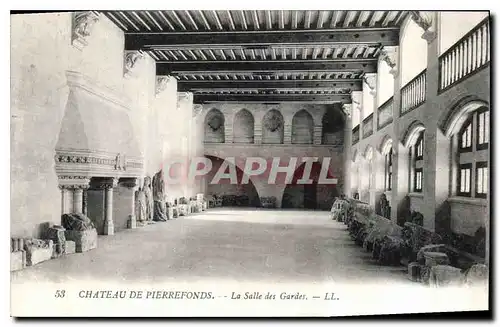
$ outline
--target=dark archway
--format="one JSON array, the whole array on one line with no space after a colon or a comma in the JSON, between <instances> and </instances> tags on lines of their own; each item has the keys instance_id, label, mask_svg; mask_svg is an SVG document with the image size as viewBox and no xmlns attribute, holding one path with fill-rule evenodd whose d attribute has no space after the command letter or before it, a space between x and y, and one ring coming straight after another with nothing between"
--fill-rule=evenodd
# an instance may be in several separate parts
<instances>
[{"instance_id":1,"label":"dark archway","mask_svg":"<svg viewBox=\"0 0 500 327\"><path fill-rule=\"evenodd\" d=\"M310 179L314 182L311 184L299 184L296 182L304 176L305 162L295 170L291 183L286 186L283 194L282 203L282 208L296 208L311 209L330 210L335 197L339 196L337 186L333 184L318 184L321 170L321 164L318 162L314 162L311 170ZM328 170L327 178L335 178Z\"/></svg>"},{"instance_id":2,"label":"dark archway","mask_svg":"<svg viewBox=\"0 0 500 327\"><path fill-rule=\"evenodd\" d=\"M328 108L322 118L322 144L340 145L343 144L344 132L344 116L341 112L339 106L334 105Z\"/></svg>"},{"instance_id":3,"label":"dark archway","mask_svg":"<svg viewBox=\"0 0 500 327\"><path fill-rule=\"evenodd\" d=\"M221 179L217 184L212 184L215 175L225 160L216 156L206 155L204 156L212 161L212 169L205 177L206 193L208 197L212 197L214 195L222 199L222 205L229 207L260 207L261 205L258 193L254 185L251 180L246 184L242 184L242 179L244 172L239 167L229 163L230 166L235 167L237 179L237 184L232 184L229 179ZM226 168L226 174L230 170Z\"/></svg>"}]
</instances>

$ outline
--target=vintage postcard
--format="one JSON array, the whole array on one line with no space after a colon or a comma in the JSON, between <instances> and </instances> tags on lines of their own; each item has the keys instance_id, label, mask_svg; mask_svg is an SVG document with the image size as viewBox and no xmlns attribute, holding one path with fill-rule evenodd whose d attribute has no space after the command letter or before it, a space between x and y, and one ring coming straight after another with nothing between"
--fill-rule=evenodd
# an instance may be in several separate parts
<instances>
[{"instance_id":1,"label":"vintage postcard","mask_svg":"<svg viewBox=\"0 0 500 327\"><path fill-rule=\"evenodd\" d=\"M10 237L11 316L24 317L324 317L490 310L490 101L491 30L489 11L333 10L166 10L11 12L10 85L11 204Z\"/></svg>"}]
</instances>

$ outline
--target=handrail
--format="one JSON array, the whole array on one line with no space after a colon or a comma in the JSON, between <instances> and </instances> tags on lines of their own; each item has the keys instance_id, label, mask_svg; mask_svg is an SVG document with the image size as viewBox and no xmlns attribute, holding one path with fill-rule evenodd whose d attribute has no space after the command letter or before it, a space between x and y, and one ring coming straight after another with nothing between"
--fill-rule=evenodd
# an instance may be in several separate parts
<instances>
[{"instance_id":1,"label":"handrail","mask_svg":"<svg viewBox=\"0 0 500 327\"><path fill-rule=\"evenodd\" d=\"M439 57L443 57L447 55L454 50L452 49L454 48L459 44L466 40L469 37L475 32L480 29L481 26L486 23L489 23L490 18L489 16L485 18L467 33L461 38L456 42L448 49L439 56Z\"/></svg>"},{"instance_id":2,"label":"handrail","mask_svg":"<svg viewBox=\"0 0 500 327\"><path fill-rule=\"evenodd\" d=\"M416 108L426 101L426 68L424 70L407 83L401 89L401 114L408 112Z\"/></svg>"},{"instance_id":3,"label":"handrail","mask_svg":"<svg viewBox=\"0 0 500 327\"><path fill-rule=\"evenodd\" d=\"M466 78L489 64L490 58L490 34L489 17L487 17L472 29L446 51L439 56L439 92L442 92Z\"/></svg>"}]
</instances>

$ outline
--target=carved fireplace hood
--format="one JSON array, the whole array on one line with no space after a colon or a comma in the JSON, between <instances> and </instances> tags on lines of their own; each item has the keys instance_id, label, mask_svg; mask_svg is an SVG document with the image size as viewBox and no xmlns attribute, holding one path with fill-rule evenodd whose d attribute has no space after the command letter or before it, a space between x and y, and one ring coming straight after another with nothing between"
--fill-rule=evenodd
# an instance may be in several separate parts
<instances>
[{"instance_id":1,"label":"carved fireplace hood","mask_svg":"<svg viewBox=\"0 0 500 327\"><path fill-rule=\"evenodd\" d=\"M73 175L93 177L137 177L142 175L143 165L143 159L137 142L134 136L134 130L129 117L130 108L121 100L122 96L104 86L100 86L83 75L77 72L67 71L69 94L58 140L56 147L56 171L58 175Z\"/></svg>"}]
</instances>

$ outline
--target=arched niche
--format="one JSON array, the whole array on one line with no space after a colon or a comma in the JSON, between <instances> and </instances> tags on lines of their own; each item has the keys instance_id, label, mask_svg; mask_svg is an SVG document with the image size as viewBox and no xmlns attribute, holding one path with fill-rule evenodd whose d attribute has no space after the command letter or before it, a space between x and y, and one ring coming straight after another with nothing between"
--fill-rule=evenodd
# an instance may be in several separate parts
<instances>
[{"instance_id":1,"label":"arched niche","mask_svg":"<svg viewBox=\"0 0 500 327\"><path fill-rule=\"evenodd\" d=\"M204 125L204 143L225 143L225 118L223 114L219 109L213 108L207 114L205 118Z\"/></svg>"},{"instance_id":2,"label":"arched niche","mask_svg":"<svg viewBox=\"0 0 500 327\"><path fill-rule=\"evenodd\" d=\"M254 143L254 118L251 112L245 109L242 109L235 115L233 125L233 143Z\"/></svg>"},{"instance_id":3,"label":"arched niche","mask_svg":"<svg viewBox=\"0 0 500 327\"><path fill-rule=\"evenodd\" d=\"M263 118L262 123L262 144L282 144L284 140L284 120L283 116L280 111L276 110L277 109L272 109L267 112Z\"/></svg>"},{"instance_id":4,"label":"arched niche","mask_svg":"<svg viewBox=\"0 0 500 327\"><path fill-rule=\"evenodd\" d=\"M326 144L339 145L343 143L343 134L344 124L344 116L338 108L334 107L329 107L326 111L322 118L322 144Z\"/></svg>"},{"instance_id":5,"label":"arched niche","mask_svg":"<svg viewBox=\"0 0 500 327\"><path fill-rule=\"evenodd\" d=\"M314 127L313 119L310 113L305 110L301 110L295 114L292 120L292 144L313 144L313 125Z\"/></svg>"}]
</instances>

